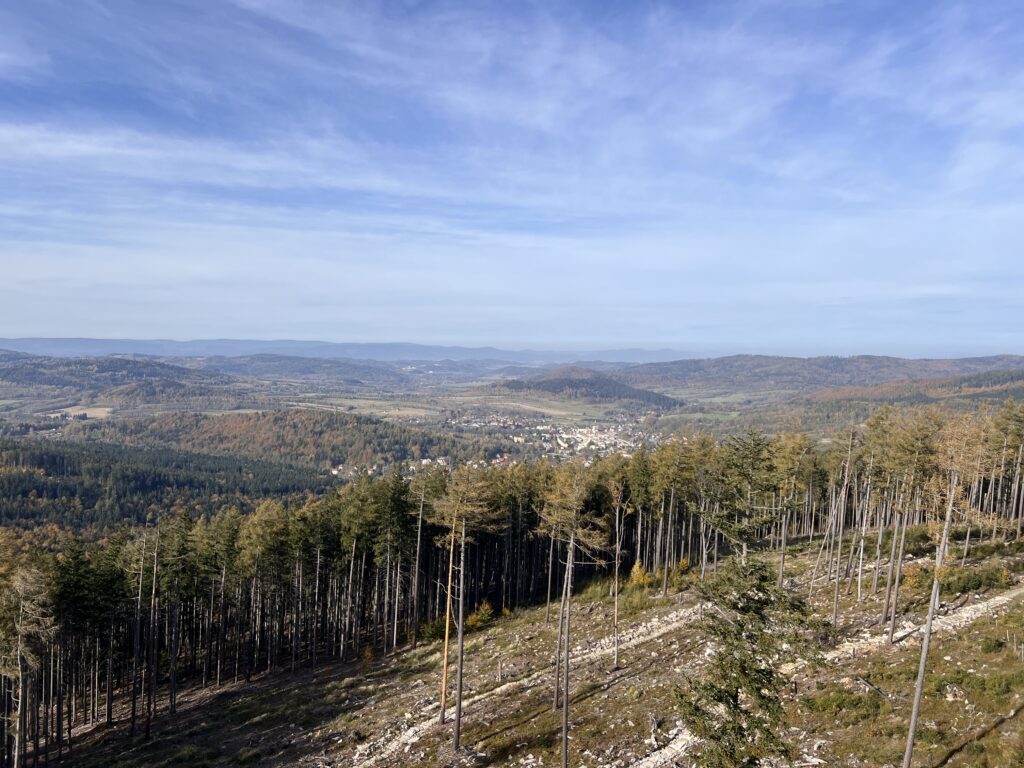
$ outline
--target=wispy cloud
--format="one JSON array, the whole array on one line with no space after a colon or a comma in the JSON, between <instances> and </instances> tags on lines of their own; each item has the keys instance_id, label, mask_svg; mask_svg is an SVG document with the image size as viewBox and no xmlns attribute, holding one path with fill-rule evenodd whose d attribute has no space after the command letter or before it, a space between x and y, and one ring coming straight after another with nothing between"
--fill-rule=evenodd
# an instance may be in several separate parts
<instances>
[{"instance_id":1,"label":"wispy cloud","mask_svg":"<svg viewBox=\"0 0 1024 768\"><path fill-rule=\"evenodd\" d=\"M6 276L0 322L25 332L62 332L72 318L95 318L97 329L136 322L145 301L118 309L117 294L152 297L146 321L163 336L190 322L189 335L255 334L466 339L490 334L524 342L563 321L580 340L685 343L698 326L735 349L797 338L809 349L827 347L838 301L846 318L862 317L867 347L894 340L887 303L903 302L925 317L991 293L997 299L965 328L1010 311L1007 280L1019 279L1024 170L1023 22L1011 3L809 3L620 4L599 8L574 4L330 3L271 0L145 4L106 0L69 5L40 0L0 15L0 257ZM31 315L48 282L68 314ZM283 319L268 327L263 307L278 301ZM188 321L173 307L172 295L189 302ZM421 319L424 304L440 309Z\"/></svg>"}]
</instances>

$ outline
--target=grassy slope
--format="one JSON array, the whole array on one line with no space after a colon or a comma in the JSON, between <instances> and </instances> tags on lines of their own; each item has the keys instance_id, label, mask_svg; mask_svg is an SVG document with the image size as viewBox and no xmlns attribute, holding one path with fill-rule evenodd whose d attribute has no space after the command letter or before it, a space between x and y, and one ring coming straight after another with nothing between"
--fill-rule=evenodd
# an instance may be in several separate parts
<instances>
[{"instance_id":1,"label":"grassy slope","mask_svg":"<svg viewBox=\"0 0 1024 768\"><path fill-rule=\"evenodd\" d=\"M394 766L451 764L450 726L435 726L440 657L437 643L392 658L347 665L331 664L316 673L265 676L256 687L189 694L174 729L162 713L153 743L128 742L123 734L98 730L79 741L76 766L256 765ZM675 591L666 599L637 593L626 601L623 628L645 623L639 638L624 643L619 670L613 671L606 641L611 625L606 583L584 590L574 615L572 766L627 765L665 745L676 731L672 687L698 665L703 648L686 605L693 603L691 591ZM1024 611L1018 598L1000 617L982 619L955 632L941 632L934 637L915 765L935 765L949 753L949 766L1019 766L1022 728L1019 717L990 727L1022 701L1024 665L1009 649L996 647L1008 630L1024 640ZM458 760L464 765L556 764L561 716L551 711L551 660L555 631L540 608L525 610L468 637L464 742L469 748ZM803 753L831 765L856 766L899 763L919 649L917 632L893 648L856 641L857 655L795 674L798 696L787 703L793 738ZM859 639L876 633L880 596L870 595L870 578L865 578L863 602L843 592L842 634ZM900 598L907 630L921 620L924 608L923 589L909 588ZM812 602L818 614L828 614L833 590L822 584ZM811 555L793 557L792 577L806 577ZM500 662L504 689L477 702L472 698L497 687ZM996 593L963 596L953 603L972 605ZM868 680L889 696L877 693L859 680ZM408 730L421 721L426 726L417 732Z\"/></svg>"}]
</instances>

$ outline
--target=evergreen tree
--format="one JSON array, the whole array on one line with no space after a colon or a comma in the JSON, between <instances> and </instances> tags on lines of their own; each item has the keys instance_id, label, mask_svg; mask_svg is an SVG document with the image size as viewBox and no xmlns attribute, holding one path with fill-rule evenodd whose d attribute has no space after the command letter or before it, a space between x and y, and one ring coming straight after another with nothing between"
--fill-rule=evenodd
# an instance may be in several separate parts
<instances>
[{"instance_id":1,"label":"evergreen tree","mask_svg":"<svg viewBox=\"0 0 1024 768\"><path fill-rule=\"evenodd\" d=\"M783 739L784 714L780 692L785 681L779 670L784 655L798 639L806 619L803 605L779 588L768 566L758 558L729 558L717 575L699 584L698 589L705 606L701 626L708 639L707 666L698 680L691 680L677 690L677 699L684 725L702 742L698 748L700 765L710 768L754 768L764 758L789 756L791 750Z\"/></svg>"}]
</instances>

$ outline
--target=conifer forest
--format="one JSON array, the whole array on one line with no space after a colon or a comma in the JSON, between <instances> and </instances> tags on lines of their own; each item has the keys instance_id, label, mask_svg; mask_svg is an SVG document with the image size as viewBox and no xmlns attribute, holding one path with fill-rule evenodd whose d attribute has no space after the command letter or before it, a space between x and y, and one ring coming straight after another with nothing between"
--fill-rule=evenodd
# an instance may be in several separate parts
<instances>
[{"instance_id":1,"label":"conifer forest","mask_svg":"<svg viewBox=\"0 0 1024 768\"><path fill-rule=\"evenodd\" d=\"M560 719L560 763L575 764L570 733L578 690L616 675L638 606L688 596L704 609L692 628L705 634L712 676L692 668L677 683L679 722L705 745L693 747L704 765L754 765L762 758L794 756L785 732L785 664L825 655L866 618L893 645L911 608L925 606L918 675L896 694L909 715L904 765L911 765L929 666L930 627L955 596L1010 587L1024 566L1023 406L1009 401L996 410L970 413L885 408L822 443L801 432L678 435L628 455L421 468L414 473L403 463L326 491L266 497L250 504L196 505L187 497L141 522L128 521L27 548L8 527L2 540L2 766L65 764L97 728L122 723L128 739L146 740L161 722L174 723L182 691L241 689L255 681L295 678L315 697L319 670L386 665L427 645L439 656L428 678L440 726L456 751L464 728L480 716L467 700L467 657L482 651L466 638L532 609L551 634L547 657L536 660ZM582 590L592 602L596 588L611 605L606 627L614 652L604 672L577 674L573 654ZM12 448L4 454L7 480L47 470Z\"/></svg>"}]
</instances>

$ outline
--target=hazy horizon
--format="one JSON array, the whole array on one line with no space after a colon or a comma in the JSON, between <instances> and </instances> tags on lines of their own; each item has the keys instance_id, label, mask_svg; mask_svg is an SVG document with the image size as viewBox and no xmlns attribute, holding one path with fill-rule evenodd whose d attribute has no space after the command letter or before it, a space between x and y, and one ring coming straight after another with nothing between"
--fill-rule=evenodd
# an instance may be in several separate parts
<instances>
[{"instance_id":1,"label":"hazy horizon","mask_svg":"<svg viewBox=\"0 0 1024 768\"><path fill-rule=\"evenodd\" d=\"M275 353L296 356L315 356L313 348L317 345L360 348L415 347L460 350L468 352L490 350L503 353L518 354L535 353L552 357L563 354L566 362L586 362L586 354L594 353L594 360L602 360L600 354L623 353L644 361L664 361L750 355L789 357L797 358L874 356L913 359L948 359L1001 356L1021 356L1024 352L1011 349L983 352L967 350L960 353L933 354L909 352L891 354L868 349L850 352L816 351L805 353L737 347L691 349L636 343L595 345L591 347L551 344L446 343L417 342L403 339L360 341L341 339L311 338L306 339L222 337L196 338L87 337L79 336L26 336L22 337L0 337L0 350L27 351L36 354L81 354L92 355L132 353L146 345L168 345L184 348L192 344L198 348L208 345L250 345L256 349L225 352L145 351L137 353L173 356L201 356L207 354L241 355ZM274 352L273 346L295 345L296 349ZM79 346L93 351L81 353L68 352ZM266 350L258 349L259 345L266 345ZM303 351L303 345L308 345L310 349Z\"/></svg>"}]
</instances>

